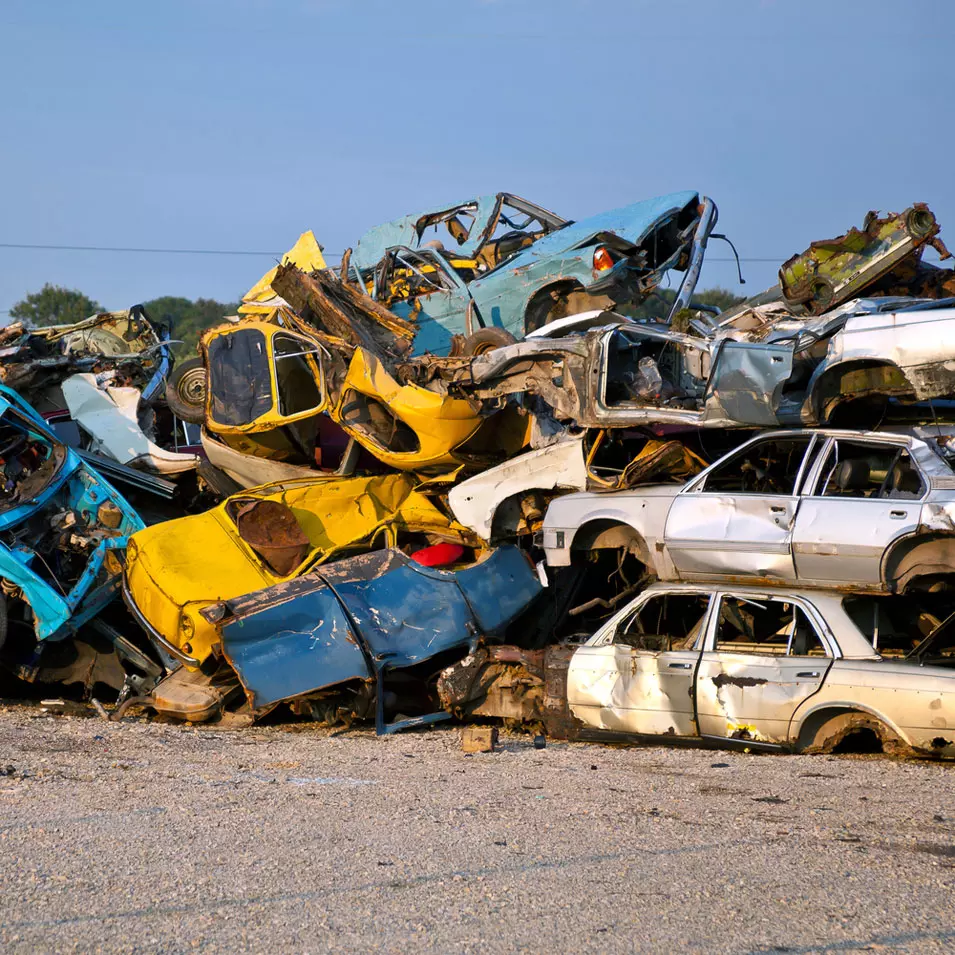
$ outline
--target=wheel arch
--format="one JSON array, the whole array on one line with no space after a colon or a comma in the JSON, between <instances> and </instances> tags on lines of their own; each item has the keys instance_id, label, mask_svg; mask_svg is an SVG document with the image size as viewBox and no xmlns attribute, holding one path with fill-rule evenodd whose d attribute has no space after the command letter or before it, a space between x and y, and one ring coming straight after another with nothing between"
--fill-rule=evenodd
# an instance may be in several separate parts
<instances>
[{"instance_id":1,"label":"wheel arch","mask_svg":"<svg viewBox=\"0 0 955 955\"><path fill-rule=\"evenodd\" d=\"M903 538L896 542L883 558L882 575L883 584L889 592L904 593L917 578L946 574L955 574L955 533L940 532L928 533L917 533Z\"/></svg>"},{"instance_id":2,"label":"wheel arch","mask_svg":"<svg viewBox=\"0 0 955 955\"><path fill-rule=\"evenodd\" d=\"M877 372L886 378L902 378L908 390L915 391L915 386L899 365L886 359L854 357L841 360L833 364L821 366L813 375L808 385L807 402L812 413L814 420L821 424L826 422L840 402L834 399L847 394L841 387L844 376L855 372ZM869 376L869 384L875 387L879 374ZM863 388L856 397L864 397L866 392ZM831 407L827 409L827 405L831 402Z\"/></svg>"},{"instance_id":3,"label":"wheel arch","mask_svg":"<svg viewBox=\"0 0 955 955\"><path fill-rule=\"evenodd\" d=\"M525 335L541 327L547 323L548 305L551 309L556 306L558 299L562 296L574 293L585 293L585 287L579 279L566 276L548 276L546 280L528 296L524 306L523 315L523 327Z\"/></svg>"},{"instance_id":4,"label":"wheel arch","mask_svg":"<svg viewBox=\"0 0 955 955\"><path fill-rule=\"evenodd\" d=\"M650 549L643 535L631 524L619 518L609 517L595 517L589 519L575 530L569 546L570 551L588 551L598 549L627 549L650 570L655 572Z\"/></svg>"},{"instance_id":5,"label":"wheel arch","mask_svg":"<svg viewBox=\"0 0 955 955\"><path fill-rule=\"evenodd\" d=\"M795 715L790 728L790 738L794 752L829 753L850 734L867 729L873 731L878 737L886 754L900 749L913 750L911 741L898 725L884 714L866 705L853 701L826 701L815 705L804 713ZM832 736L823 742L817 738L826 725L831 723Z\"/></svg>"}]
</instances>

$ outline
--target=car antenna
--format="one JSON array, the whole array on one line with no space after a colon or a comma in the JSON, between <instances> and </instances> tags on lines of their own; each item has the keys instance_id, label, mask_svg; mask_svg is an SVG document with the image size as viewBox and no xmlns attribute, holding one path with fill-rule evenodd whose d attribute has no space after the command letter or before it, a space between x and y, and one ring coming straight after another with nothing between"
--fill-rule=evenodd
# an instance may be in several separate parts
<instances>
[{"instance_id":1,"label":"car antenna","mask_svg":"<svg viewBox=\"0 0 955 955\"><path fill-rule=\"evenodd\" d=\"M729 245L733 252L737 266L739 284L744 285L746 284L741 272L740 260L736 248L730 239L724 234L711 233L709 238L723 240Z\"/></svg>"}]
</instances>

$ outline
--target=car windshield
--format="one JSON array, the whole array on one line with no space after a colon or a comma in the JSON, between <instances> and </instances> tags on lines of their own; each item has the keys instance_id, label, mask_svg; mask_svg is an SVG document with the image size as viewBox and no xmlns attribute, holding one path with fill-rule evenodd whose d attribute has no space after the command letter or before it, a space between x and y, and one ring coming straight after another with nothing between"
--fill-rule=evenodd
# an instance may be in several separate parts
<instances>
[{"instance_id":1,"label":"car windshield","mask_svg":"<svg viewBox=\"0 0 955 955\"><path fill-rule=\"evenodd\" d=\"M44 432L24 415L12 408L8 408L0 417L0 466L2 470L2 484L0 488L0 511L6 511L34 499L52 482L67 456L66 447Z\"/></svg>"}]
</instances>

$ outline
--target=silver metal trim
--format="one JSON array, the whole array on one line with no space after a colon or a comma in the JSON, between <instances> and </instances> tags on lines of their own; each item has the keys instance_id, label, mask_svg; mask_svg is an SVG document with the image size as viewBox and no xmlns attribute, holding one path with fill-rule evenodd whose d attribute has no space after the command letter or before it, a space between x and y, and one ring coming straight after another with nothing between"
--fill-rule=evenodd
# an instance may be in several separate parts
<instances>
[{"instance_id":1,"label":"silver metal trim","mask_svg":"<svg viewBox=\"0 0 955 955\"><path fill-rule=\"evenodd\" d=\"M137 606L129 591L127 577L124 571L121 589L124 602L137 623L146 631L147 635L167 653L175 659L187 666L197 668L201 665L199 661L185 653L160 634L147 620Z\"/></svg>"}]
</instances>

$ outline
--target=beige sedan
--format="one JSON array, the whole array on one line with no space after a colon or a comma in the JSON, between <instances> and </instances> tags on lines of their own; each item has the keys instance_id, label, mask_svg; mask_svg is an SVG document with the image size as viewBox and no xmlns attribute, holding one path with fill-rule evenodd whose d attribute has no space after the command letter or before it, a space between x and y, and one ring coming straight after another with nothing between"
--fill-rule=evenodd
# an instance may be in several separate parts
<instances>
[{"instance_id":1,"label":"beige sedan","mask_svg":"<svg viewBox=\"0 0 955 955\"><path fill-rule=\"evenodd\" d=\"M941 757L955 757L955 616L950 595L862 596L756 587L735 588L661 583L648 588L572 654L567 675L567 700L571 712L592 734L708 740L729 745L812 752L860 748Z\"/></svg>"}]
</instances>

